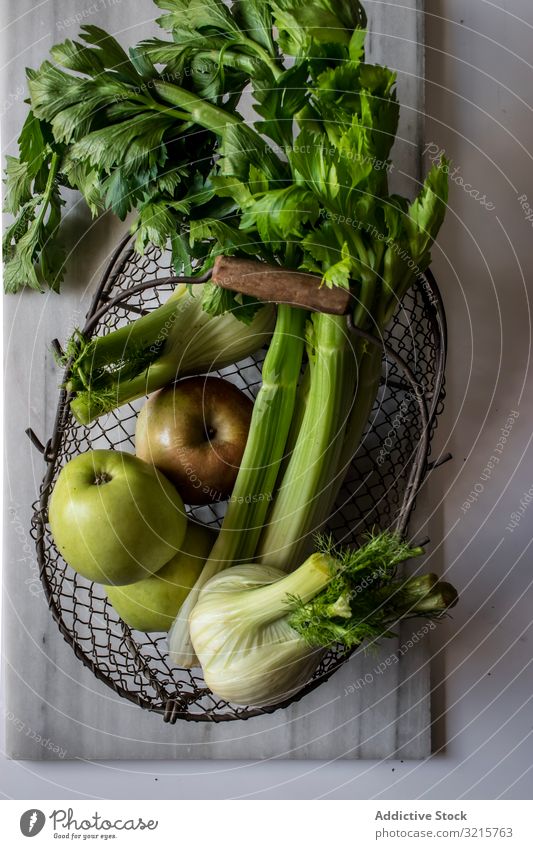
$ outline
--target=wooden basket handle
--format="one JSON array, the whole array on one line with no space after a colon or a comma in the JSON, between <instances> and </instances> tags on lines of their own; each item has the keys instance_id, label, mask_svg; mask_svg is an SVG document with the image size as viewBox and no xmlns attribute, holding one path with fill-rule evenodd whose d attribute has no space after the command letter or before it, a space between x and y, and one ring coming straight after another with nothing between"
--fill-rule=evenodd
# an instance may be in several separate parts
<instances>
[{"instance_id":1,"label":"wooden basket handle","mask_svg":"<svg viewBox=\"0 0 533 849\"><path fill-rule=\"evenodd\" d=\"M313 311L337 315L343 315L349 312L351 298L349 291L335 287L331 289L321 284L321 279L316 275L299 271L292 271L250 259L221 256L216 258L212 271L211 281L220 287L242 294L253 296L265 302L283 303Z\"/></svg>"}]
</instances>

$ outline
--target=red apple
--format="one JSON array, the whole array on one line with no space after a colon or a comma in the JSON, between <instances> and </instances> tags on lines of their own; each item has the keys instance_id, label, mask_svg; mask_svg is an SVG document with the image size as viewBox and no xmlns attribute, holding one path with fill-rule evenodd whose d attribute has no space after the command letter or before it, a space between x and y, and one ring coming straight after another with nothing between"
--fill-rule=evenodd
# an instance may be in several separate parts
<instances>
[{"instance_id":1,"label":"red apple","mask_svg":"<svg viewBox=\"0 0 533 849\"><path fill-rule=\"evenodd\" d=\"M138 418L136 430L136 453L139 458L152 463L174 483L186 504L206 504L228 497L232 492L246 444L253 407L252 402L233 384L216 377L191 377L183 380L152 395L145 404Z\"/></svg>"}]
</instances>

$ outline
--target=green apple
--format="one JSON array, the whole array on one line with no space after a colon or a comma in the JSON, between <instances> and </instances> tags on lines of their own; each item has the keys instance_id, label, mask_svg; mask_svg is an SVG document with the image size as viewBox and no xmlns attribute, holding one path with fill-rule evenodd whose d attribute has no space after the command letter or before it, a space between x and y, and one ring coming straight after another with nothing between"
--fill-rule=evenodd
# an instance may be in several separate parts
<instances>
[{"instance_id":1,"label":"green apple","mask_svg":"<svg viewBox=\"0 0 533 849\"><path fill-rule=\"evenodd\" d=\"M76 456L62 468L52 494L49 507L49 521L56 546L67 563L87 579L104 584L119 585L130 584L156 572L179 550L185 535L187 521L182 499L172 484L153 466L128 453L109 450L94 450Z\"/></svg>"},{"instance_id":2,"label":"green apple","mask_svg":"<svg viewBox=\"0 0 533 849\"><path fill-rule=\"evenodd\" d=\"M106 593L113 607L125 623L133 629L146 632L165 632L169 630L191 588L195 583L202 570L216 537L215 532L208 528L189 522L181 551L155 574L145 579L128 586L106 588Z\"/></svg>"}]
</instances>

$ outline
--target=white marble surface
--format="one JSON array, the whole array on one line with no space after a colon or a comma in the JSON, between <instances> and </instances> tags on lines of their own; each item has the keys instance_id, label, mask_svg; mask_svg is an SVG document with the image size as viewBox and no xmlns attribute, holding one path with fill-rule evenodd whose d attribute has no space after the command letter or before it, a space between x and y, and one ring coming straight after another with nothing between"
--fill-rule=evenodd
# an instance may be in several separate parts
<instances>
[{"instance_id":1,"label":"white marble surface","mask_svg":"<svg viewBox=\"0 0 533 849\"><path fill-rule=\"evenodd\" d=\"M121 699L84 669L57 632L36 581L37 569L27 537L30 511L44 464L21 435L29 424L44 441L51 433L59 376L50 349L51 338L65 339L85 309L99 272L114 246L121 225L110 219L90 225L83 209L74 203L66 221L73 250L62 296L26 294L6 300L7 358L7 503L5 627L5 656L7 693L6 752L10 757L35 759L94 758L349 758L424 757L430 753L430 725L428 640L423 640L383 674L376 675L372 686L352 687L399 646L387 643L376 657L359 653L330 682L284 712L244 722L219 725L178 722L174 728ZM6 98L22 84L22 64L39 65L52 41L75 36L75 19L95 20L128 44L151 31L148 21L124 27L126 1L100 4L97 18L84 1L48 3L37 7L20 1L9 3L10 36L5 43L10 59ZM399 180L410 190L419 170L422 108L420 18L414 13L392 15L376 9L371 24L369 55L379 58L387 45L387 62L400 70L399 89L405 108L397 148ZM7 150L11 149L25 107L18 101L3 115ZM399 639L404 643L420 625L405 626ZM380 33L386 30L409 41L385 39ZM148 2L134 4L149 15L155 10Z\"/></svg>"},{"instance_id":2,"label":"white marble surface","mask_svg":"<svg viewBox=\"0 0 533 849\"><path fill-rule=\"evenodd\" d=\"M432 698L437 752L422 762L325 760L317 761L134 762L20 762L1 760L0 789L5 795L20 799L59 798L380 798L385 799L532 798L531 557L531 519L528 511L512 534L505 528L532 483L531 422L533 418L530 366L531 227L517 199L525 193L533 206L532 129L533 77L530 58L533 23L531 0L468 0L426 0L427 75L425 140L443 146L469 184L496 204L491 215L455 182L450 197L450 213L435 254L434 267L443 288L450 325L447 410L438 432L439 445L454 452L455 460L441 470L424 502L438 546L431 565L456 583L463 596L452 623L432 635ZM4 86L15 98L24 63L54 40L47 4L38 4L19 26L9 25L4 38L27 51L4 78ZM30 328L40 360L46 342L70 320L70 307L61 318L59 300L41 299L53 332L44 333L40 320L30 318L23 298L17 305L17 317ZM521 411L498 465L475 504L464 514L461 509L492 455L511 409ZM15 428L10 433L13 479L30 467L28 478L36 487L41 471ZM9 401L21 421L38 410L45 392L28 398L28 369L22 362L16 374L25 392ZM367 0L367 8L404 15L405 0ZM80 269L79 292L95 270L96 261ZM32 622L15 620L14 635L22 641ZM89 241L95 245L111 234L100 224ZM18 127L24 108L15 101L12 125ZM55 642L51 650L63 662L67 648ZM25 663L30 687L38 665ZM400 43L394 36L387 40L387 51ZM31 571L31 563L19 562L19 568ZM38 606L32 618L45 617ZM39 387L41 368L33 379ZM136 2L136 16L144 3Z\"/></svg>"}]
</instances>

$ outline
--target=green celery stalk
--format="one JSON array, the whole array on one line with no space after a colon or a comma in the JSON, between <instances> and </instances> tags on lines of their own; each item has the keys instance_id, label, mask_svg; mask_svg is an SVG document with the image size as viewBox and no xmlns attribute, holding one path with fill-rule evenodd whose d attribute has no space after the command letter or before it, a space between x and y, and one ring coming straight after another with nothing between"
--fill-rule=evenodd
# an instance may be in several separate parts
<instances>
[{"instance_id":1,"label":"green celery stalk","mask_svg":"<svg viewBox=\"0 0 533 849\"><path fill-rule=\"evenodd\" d=\"M285 570L302 561L309 543L309 534L320 529L323 521L324 504L338 475L344 436L352 402L356 371L355 353L350 340L344 317L315 313L312 319L313 329L309 339L310 381L305 408L297 439L263 532L257 552L259 561Z\"/></svg>"},{"instance_id":2,"label":"green celery stalk","mask_svg":"<svg viewBox=\"0 0 533 849\"><path fill-rule=\"evenodd\" d=\"M376 399L381 380L382 368L382 350L364 343L358 355L358 364L357 383L353 405L349 416L341 450L337 476L333 482L330 492L324 496L322 507L322 522L326 521L332 513L345 477L359 447Z\"/></svg>"},{"instance_id":3,"label":"green celery stalk","mask_svg":"<svg viewBox=\"0 0 533 849\"><path fill-rule=\"evenodd\" d=\"M225 127L231 124L238 124L242 122L242 118L216 106L208 101L202 99L199 95L182 88L172 83L156 79L153 82L153 89L164 101L171 105L185 110L192 121L216 133L222 133Z\"/></svg>"},{"instance_id":4,"label":"green celery stalk","mask_svg":"<svg viewBox=\"0 0 533 849\"><path fill-rule=\"evenodd\" d=\"M188 618L198 599L200 591L209 579L223 569L239 561L246 562L253 558L273 493L291 425L303 355L306 312L280 304L275 330L262 368L262 386L255 401L249 433L244 454L220 532L201 574L182 607L169 636L170 656L175 665L187 668L197 664L189 633Z\"/></svg>"}]
</instances>

